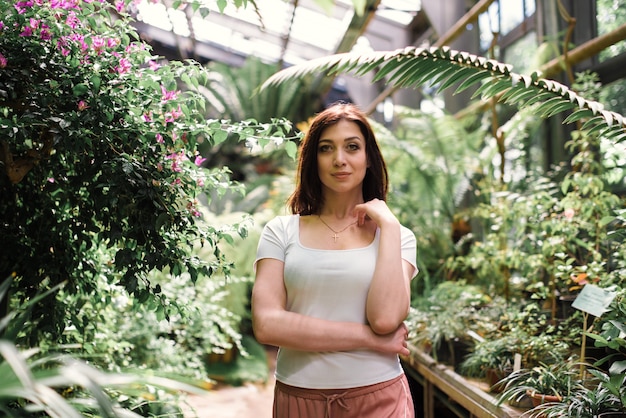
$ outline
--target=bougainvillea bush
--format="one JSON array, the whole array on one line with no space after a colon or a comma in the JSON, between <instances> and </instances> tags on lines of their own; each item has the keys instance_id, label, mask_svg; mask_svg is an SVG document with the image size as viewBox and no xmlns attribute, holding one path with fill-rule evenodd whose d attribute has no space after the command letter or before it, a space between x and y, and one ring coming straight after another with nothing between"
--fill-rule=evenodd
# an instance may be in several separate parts
<instances>
[{"instance_id":1,"label":"bougainvillea bush","mask_svg":"<svg viewBox=\"0 0 626 418\"><path fill-rule=\"evenodd\" d=\"M217 245L228 233L245 233L243 226L208 226L195 221L200 217L199 197L222 195L225 190L238 187L228 179L228 168L205 170L196 146L202 142L218 143L234 136L239 140L253 137L280 138L291 128L285 120L262 125L252 121L205 120L205 100L197 91L207 77L207 71L195 62L167 62L152 55L151 48L140 40L130 24L131 3L69 0L0 1L0 278L15 276L13 299L24 300L43 288L65 283L64 293L92 295L103 266L116 273L107 279L123 287L140 302L150 303L160 318L167 318L176 308L174 301L162 299L160 285L148 281L150 271L167 269L175 277L183 272L193 279L210 275L228 266ZM33 309L32 329L24 331L35 342L44 335L60 335L74 307L52 300ZM201 245L213 248L211 259L195 257L192 249Z\"/></svg>"},{"instance_id":2,"label":"bougainvillea bush","mask_svg":"<svg viewBox=\"0 0 626 418\"><path fill-rule=\"evenodd\" d=\"M248 219L218 225L205 218L205 203L244 189L230 180L228 168L206 168L198 146L205 151L229 139L253 144L282 143L292 155L296 146L285 138L292 126L285 119L265 122L206 119L210 109L200 91L209 77L208 70L193 61L177 62L153 56L150 46L140 41L131 24L134 5L129 1L32 0L20 1L0 0L0 286L9 289L7 297L0 297L0 342L6 350L0 351L1 389L0 413L19 408L25 398L40 406L39 390L46 384L29 378L35 389L25 387L18 376L26 376L28 367L47 368L45 359L62 352L77 356L102 369L115 372L148 368L150 363L127 364L148 354L153 339L169 337L167 333L133 340L133 356L127 355L131 342L119 340L125 336L122 326L115 330L112 324L125 321L141 328L142 336L175 317L174 324L186 332L184 316L201 304L206 315L193 327L209 330L197 347L176 347L176 359L170 355L168 366L177 372L191 359L197 370L178 373L198 380L206 376L197 356L238 338L233 316L214 300L225 291L206 296L208 307L200 300L185 300L183 288L200 282L205 295L212 287L205 280L213 278L227 285L231 264L219 247L247 234ZM146 390L137 388L137 402L146 406ZM70 381L57 374L56 383L71 387ZM200 12L198 3L179 4ZM58 373L78 373L71 366ZM54 377L55 368L43 372ZM121 310L119 300L127 301ZM130 360L113 365L119 359Z\"/></svg>"}]
</instances>

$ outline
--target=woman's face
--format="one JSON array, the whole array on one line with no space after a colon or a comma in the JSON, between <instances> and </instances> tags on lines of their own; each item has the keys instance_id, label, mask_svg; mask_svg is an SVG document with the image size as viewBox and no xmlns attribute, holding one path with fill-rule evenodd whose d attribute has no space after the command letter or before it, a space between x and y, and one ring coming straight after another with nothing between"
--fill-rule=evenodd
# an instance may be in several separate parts
<instances>
[{"instance_id":1,"label":"woman's face","mask_svg":"<svg viewBox=\"0 0 626 418\"><path fill-rule=\"evenodd\" d=\"M361 190L368 165L367 160L365 140L358 125L354 122L343 120L338 122L322 131L318 145L317 152L318 171L321 182L324 188L337 192L346 192L356 189Z\"/></svg>"}]
</instances>

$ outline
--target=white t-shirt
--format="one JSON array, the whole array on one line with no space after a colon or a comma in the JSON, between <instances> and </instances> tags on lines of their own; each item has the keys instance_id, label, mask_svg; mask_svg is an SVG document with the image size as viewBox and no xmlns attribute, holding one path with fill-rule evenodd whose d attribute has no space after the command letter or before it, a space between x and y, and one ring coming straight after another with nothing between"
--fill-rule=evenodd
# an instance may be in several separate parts
<instances>
[{"instance_id":1,"label":"white t-shirt","mask_svg":"<svg viewBox=\"0 0 626 418\"><path fill-rule=\"evenodd\" d=\"M343 250L331 250L307 248L299 242L299 215L277 216L265 226L258 245L256 262L264 258L273 258L284 262L284 281L287 293L287 310L309 316L328 320L367 323L365 306L368 290L372 279L378 252L380 230L377 229L375 239L366 247ZM279 348L277 360L276 379L291 386L316 389L347 388L376 384L396 377L402 373L398 356L366 350L358 350L339 352L309 352ZM414 266L417 275L415 234L406 227L401 227L402 257Z\"/></svg>"}]
</instances>

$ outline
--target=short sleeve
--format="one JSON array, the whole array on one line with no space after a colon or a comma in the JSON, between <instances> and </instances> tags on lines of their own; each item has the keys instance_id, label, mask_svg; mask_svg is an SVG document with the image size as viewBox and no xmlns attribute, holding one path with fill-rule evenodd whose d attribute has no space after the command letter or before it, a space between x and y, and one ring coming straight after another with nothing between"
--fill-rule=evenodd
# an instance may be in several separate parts
<instances>
[{"instance_id":1,"label":"short sleeve","mask_svg":"<svg viewBox=\"0 0 626 418\"><path fill-rule=\"evenodd\" d=\"M287 245L287 232L286 228L287 224L285 217L279 216L269 221L263 228L258 244L256 258L252 267L256 270L256 265L259 260L266 258L272 258L284 262L285 258L285 252Z\"/></svg>"},{"instance_id":2,"label":"short sleeve","mask_svg":"<svg viewBox=\"0 0 626 418\"><path fill-rule=\"evenodd\" d=\"M411 278L415 278L419 271L417 264L417 249L416 238L413 232L409 229L403 226L401 233L401 239L402 241L401 246L402 258L410 263L414 268L414 272Z\"/></svg>"}]
</instances>

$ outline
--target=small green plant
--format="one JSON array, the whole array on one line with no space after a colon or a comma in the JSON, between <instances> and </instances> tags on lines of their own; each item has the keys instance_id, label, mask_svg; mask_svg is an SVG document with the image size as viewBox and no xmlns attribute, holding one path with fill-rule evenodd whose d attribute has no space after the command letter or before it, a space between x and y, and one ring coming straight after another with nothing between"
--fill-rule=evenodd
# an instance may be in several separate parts
<instances>
[{"instance_id":1,"label":"small green plant","mask_svg":"<svg viewBox=\"0 0 626 418\"><path fill-rule=\"evenodd\" d=\"M599 333L586 332L586 335L594 340L594 346L607 349L607 355L596 362L595 366L604 366L609 370L605 373L595 370L590 371L600 380L600 384L608 390L615 398L615 402L612 403L617 411L626 412L626 291L622 288L617 294L610 306L608 311L599 319L601 329Z\"/></svg>"},{"instance_id":2,"label":"small green plant","mask_svg":"<svg viewBox=\"0 0 626 418\"><path fill-rule=\"evenodd\" d=\"M461 343L469 346L473 342L469 332L485 333L489 331L480 329L482 326L493 327L497 316L486 308L492 300L477 286L468 284L461 281L447 281L439 284L433 290L427 299L420 300L409 314L407 320L410 331L409 339L411 343L429 352L437 360L459 364L462 358L455 358L454 344Z\"/></svg>"},{"instance_id":3,"label":"small green plant","mask_svg":"<svg viewBox=\"0 0 626 418\"><path fill-rule=\"evenodd\" d=\"M597 418L599 414L610 411L609 406L614 400L614 396L605 387L585 384L580 384L575 386L570 395L566 398L560 401L541 404L534 408L525 415L529 418L560 418L565 417L588 418Z\"/></svg>"},{"instance_id":4,"label":"small green plant","mask_svg":"<svg viewBox=\"0 0 626 418\"><path fill-rule=\"evenodd\" d=\"M18 347L13 340L25 322L29 320L34 305L41 298L49 297L59 290L59 285L37 296L0 320L0 411L0 415L12 417L33 416L48 416L56 418L78 418L89 417L128 418L145 416L148 411L171 411L170 416L182 416L174 394L182 392L200 394L206 393L200 387L176 380L156 376L151 372L137 372L132 374L104 372L77 357L58 352L43 353L39 348L28 348ZM9 277L0 284L0 302L6 297L13 278Z\"/></svg>"},{"instance_id":5,"label":"small green plant","mask_svg":"<svg viewBox=\"0 0 626 418\"><path fill-rule=\"evenodd\" d=\"M469 353L460 364L459 371L464 376L479 378L485 378L490 371L494 372L502 378L513 370L514 358L515 354L519 352L519 348L522 342L518 336L512 335L506 335L500 338L488 339L476 342Z\"/></svg>"},{"instance_id":6,"label":"small green plant","mask_svg":"<svg viewBox=\"0 0 626 418\"><path fill-rule=\"evenodd\" d=\"M504 378L500 383L504 385L504 389L498 399L498 403L509 401L520 402L524 397L536 395L543 399L550 397L554 397L557 401L561 401L569 396L576 385L580 383L579 378L578 369L572 361L549 363L541 363L535 367L516 370Z\"/></svg>"}]
</instances>

